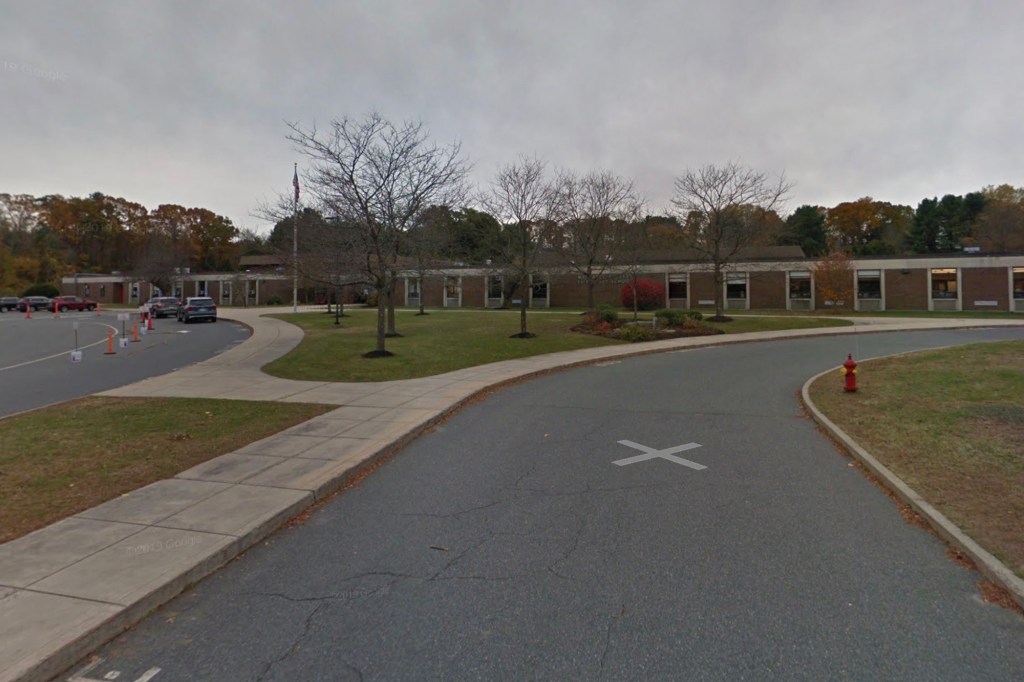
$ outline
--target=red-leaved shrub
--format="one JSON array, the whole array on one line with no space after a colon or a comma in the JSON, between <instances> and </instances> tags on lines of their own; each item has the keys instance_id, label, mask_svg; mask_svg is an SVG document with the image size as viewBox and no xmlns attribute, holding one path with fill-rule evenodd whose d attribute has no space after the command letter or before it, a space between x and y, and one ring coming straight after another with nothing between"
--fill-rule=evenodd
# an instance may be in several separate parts
<instances>
[{"instance_id":1,"label":"red-leaved shrub","mask_svg":"<svg viewBox=\"0 0 1024 682\"><path fill-rule=\"evenodd\" d=\"M662 307L665 296L665 287L660 283L652 279L642 278L636 281L637 307L641 310L650 310ZM621 289L621 300L623 308L633 309L633 288L632 283L628 283Z\"/></svg>"}]
</instances>

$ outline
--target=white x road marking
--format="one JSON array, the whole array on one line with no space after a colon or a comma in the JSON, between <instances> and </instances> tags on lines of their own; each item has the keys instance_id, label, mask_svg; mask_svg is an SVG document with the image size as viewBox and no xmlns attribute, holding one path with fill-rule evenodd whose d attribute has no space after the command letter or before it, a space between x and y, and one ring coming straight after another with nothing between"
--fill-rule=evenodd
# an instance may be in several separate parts
<instances>
[{"instance_id":1,"label":"white x road marking","mask_svg":"<svg viewBox=\"0 0 1024 682\"><path fill-rule=\"evenodd\" d=\"M662 450L658 450L627 440L621 440L617 443L642 451L644 454L614 461L613 464L623 466L655 458L662 458L696 470L703 470L708 467L673 455L675 453L702 447L697 443L690 443Z\"/></svg>"}]
</instances>

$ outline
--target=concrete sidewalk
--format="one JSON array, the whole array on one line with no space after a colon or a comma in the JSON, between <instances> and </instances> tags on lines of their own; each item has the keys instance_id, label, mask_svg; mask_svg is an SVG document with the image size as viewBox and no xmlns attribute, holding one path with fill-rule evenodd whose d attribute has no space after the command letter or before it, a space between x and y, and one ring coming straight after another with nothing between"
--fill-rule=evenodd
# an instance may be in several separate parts
<instances>
[{"instance_id":1,"label":"concrete sidewalk","mask_svg":"<svg viewBox=\"0 0 1024 682\"><path fill-rule=\"evenodd\" d=\"M273 378L260 372L260 367L294 348L303 337L300 328L262 315L279 309L222 310L222 316L250 325L254 333L246 342L205 362L102 394L112 396L191 397L324 403L339 407L314 419L79 514L0 547L0 680L42 680L56 675L178 593L263 538L310 505L334 491L369 462L396 449L483 389L558 369L641 354L759 340L936 328L1023 325L1024 320L917 320L886 318L857 318L856 326L680 339L575 351L501 362L422 379L374 383L305 382Z\"/></svg>"}]
</instances>

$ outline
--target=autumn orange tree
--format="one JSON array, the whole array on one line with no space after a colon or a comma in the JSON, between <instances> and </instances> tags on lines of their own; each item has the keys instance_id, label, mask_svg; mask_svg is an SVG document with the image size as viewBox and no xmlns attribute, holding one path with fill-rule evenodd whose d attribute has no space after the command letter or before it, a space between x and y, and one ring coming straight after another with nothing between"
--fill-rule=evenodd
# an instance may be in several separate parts
<instances>
[{"instance_id":1,"label":"autumn orange tree","mask_svg":"<svg viewBox=\"0 0 1024 682\"><path fill-rule=\"evenodd\" d=\"M1010 185L1005 184L995 187L991 186L984 189L985 205L972 226L969 241L990 252L1002 253L1024 251L1024 188L1016 188Z\"/></svg>"},{"instance_id":2,"label":"autumn orange tree","mask_svg":"<svg viewBox=\"0 0 1024 682\"><path fill-rule=\"evenodd\" d=\"M840 203L826 212L825 228L832 248L858 255L876 255L900 253L905 239L913 222L914 212L912 208L875 200L870 197L864 197L855 201Z\"/></svg>"},{"instance_id":3,"label":"autumn orange tree","mask_svg":"<svg viewBox=\"0 0 1024 682\"><path fill-rule=\"evenodd\" d=\"M841 251L832 251L817 262L813 269L817 296L826 306L835 307L851 307L854 293L853 274L853 267L849 255Z\"/></svg>"}]
</instances>

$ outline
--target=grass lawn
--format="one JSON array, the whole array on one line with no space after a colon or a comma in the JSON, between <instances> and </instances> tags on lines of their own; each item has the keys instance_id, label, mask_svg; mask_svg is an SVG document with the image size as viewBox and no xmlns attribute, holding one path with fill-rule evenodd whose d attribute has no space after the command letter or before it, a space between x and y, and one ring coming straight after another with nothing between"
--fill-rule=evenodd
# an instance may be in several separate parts
<instances>
[{"instance_id":1,"label":"grass lawn","mask_svg":"<svg viewBox=\"0 0 1024 682\"><path fill-rule=\"evenodd\" d=\"M387 339L387 349L396 354L392 357L368 359L362 357L363 353L373 350L376 344L376 310L354 309L346 312L339 328L334 325L334 316L323 313L286 314L276 316L302 328L306 334L299 346L289 354L265 366L264 371L274 376L290 379L351 382L395 380L429 376L487 363L562 351L625 343L621 341L569 331L582 318L579 311L531 311L528 315L528 330L537 336L530 339L509 338L519 332L519 312L515 310L433 310L421 317L411 310L396 310L396 329L403 337ZM849 325L847 321L828 318L742 316L732 322L711 325L730 333ZM632 319L631 313L619 313L622 320ZM651 319L651 313L645 313L640 319Z\"/></svg>"},{"instance_id":2,"label":"grass lawn","mask_svg":"<svg viewBox=\"0 0 1024 682\"><path fill-rule=\"evenodd\" d=\"M0 542L5 542L150 483L173 476L193 466L307 420L334 408L326 405L182 398L138 399L91 397L12 417L0 422Z\"/></svg>"},{"instance_id":3,"label":"grass lawn","mask_svg":"<svg viewBox=\"0 0 1024 682\"><path fill-rule=\"evenodd\" d=\"M913 354L863 363L858 371L858 392L845 394L838 374L822 377L810 387L811 399L827 416L964 531L1013 570L1024 578L1024 342L997 342Z\"/></svg>"},{"instance_id":4,"label":"grass lawn","mask_svg":"<svg viewBox=\"0 0 1024 682\"><path fill-rule=\"evenodd\" d=\"M829 317L779 316L731 315L733 321L725 323L708 323L709 325L719 329L728 334L774 331L796 329L806 329L843 326L849 326L853 323L846 320Z\"/></svg>"}]
</instances>

